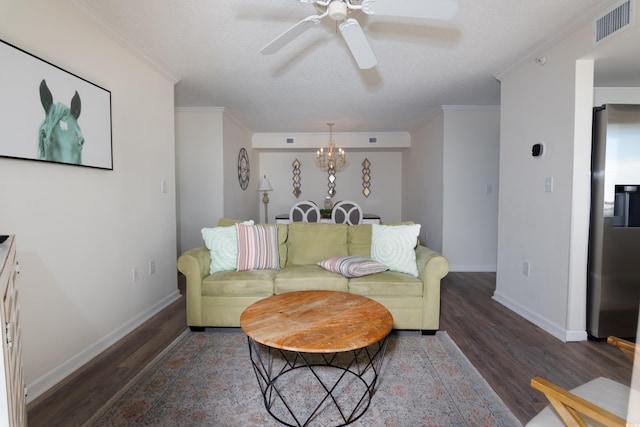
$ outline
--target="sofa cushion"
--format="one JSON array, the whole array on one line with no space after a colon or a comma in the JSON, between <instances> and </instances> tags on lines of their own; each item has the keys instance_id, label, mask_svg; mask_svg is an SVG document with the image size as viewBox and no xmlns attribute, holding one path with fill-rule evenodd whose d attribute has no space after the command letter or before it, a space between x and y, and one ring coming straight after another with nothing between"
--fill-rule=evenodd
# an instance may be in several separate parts
<instances>
[{"instance_id":1,"label":"sofa cushion","mask_svg":"<svg viewBox=\"0 0 640 427\"><path fill-rule=\"evenodd\" d=\"M292 266L315 265L321 260L335 256L347 256L347 230L348 226L345 224L313 223L296 222L289 224L287 243L288 252L286 266L288 267Z\"/></svg>"},{"instance_id":2,"label":"sofa cushion","mask_svg":"<svg viewBox=\"0 0 640 427\"><path fill-rule=\"evenodd\" d=\"M371 224L359 224L359 225L348 226L347 232L348 252L349 256L355 256L367 258L371 258L371 239L372 231Z\"/></svg>"},{"instance_id":3,"label":"sofa cushion","mask_svg":"<svg viewBox=\"0 0 640 427\"><path fill-rule=\"evenodd\" d=\"M390 270L410 274L418 278L415 250L420 229L420 224L390 226L372 224L372 233L371 258L388 266Z\"/></svg>"},{"instance_id":4,"label":"sofa cushion","mask_svg":"<svg viewBox=\"0 0 640 427\"><path fill-rule=\"evenodd\" d=\"M230 226L220 226L213 228L203 228L201 232L205 245L210 250L210 266L209 273L212 274L216 272L228 270L236 270L238 251L237 235L235 225ZM253 221L247 221L243 224L253 224ZM219 224L225 222L221 220Z\"/></svg>"},{"instance_id":5,"label":"sofa cushion","mask_svg":"<svg viewBox=\"0 0 640 427\"><path fill-rule=\"evenodd\" d=\"M325 270L317 265L305 265L303 266L296 266L288 267L277 272L275 279L275 294L278 294L292 291L309 290L332 290L348 292L348 279L342 275Z\"/></svg>"},{"instance_id":6,"label":"sofa cushion","mask_svg":"<svg viewBox=\"0 0 640 427\"><path fill-rule=\"evenodd\" d=\"M242 220L241 220L230 218L223 217L218 220L217 226L221 227L226 226L233 226L238 223L242 223L244 221ZM250 222L253 223L253 221Z\"/></svg>"},{"instance_id":7,"label":"sofa cushion","mask_svg":"<svg viewBox=\"0 0 640 427\"><path fill-rule=\"evenodd\" d=\"M268 296L273 295L274 287L274 280L277 270L254 270L252 271L224 271L205 277L202 282L202 296Z\"/></svg>"},{"instance_id":8,"label":"sofa cushion","mask_svg":"<svg viewBox=\"0 0 640 427\"><path fill-rule=\"evenodd\" d=\"M318 263L318 265L327 270L333 272L340 274L346 277L359 277L389 270L387 266L368 258L351 256L346 257L335 257L329 258Z\"/></svg>"},{"instance_id":9,"label":"sofa cushion","mask_svg":"<svg viewBox=\"0 0 640 427\"><path fill-rule=\"evenodd\" d=\"M278 234L276 225L255 225L235 224L238 240L237 271L247 270L278 269L280 264L278 249Z\"/></svg>"},{"instance_id":10,"label":"sofa cushion","mask_svg":"<svg viewBox=\"0 0 640 427\"><path fill-rule=\"evenodd\" d=\"M389 271L363 277L353 278L349 280L349 292L360 295L367 296L382 296L405 297L415 296L416 297L422 297L423 289L423 281L417 278L400 272Z\"/></svg>"}]
</instances>

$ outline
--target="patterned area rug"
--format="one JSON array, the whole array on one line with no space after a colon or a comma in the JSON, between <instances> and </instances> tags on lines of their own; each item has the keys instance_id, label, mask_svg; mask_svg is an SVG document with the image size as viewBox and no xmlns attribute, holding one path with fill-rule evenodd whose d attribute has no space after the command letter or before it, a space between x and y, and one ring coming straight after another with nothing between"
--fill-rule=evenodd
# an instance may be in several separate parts
<instances>
[{"instance_id":1,"label":"patterned area rug","mask_svg":"<svg viewBox=\"0 0 640 427\"><path fill-rule=\"evenodd\" d=\"M101 409L85 426L280 426L266 411L250 360L246 337L240 329L224 329L220 328L197 333L186 331L127 386ZM362 417L351 425L360 426L522 426L519 422L444 331L432 336L423 336L416 332L395 332L391 335L378 382L369 407Z\"/></svg>"}]
</instances>

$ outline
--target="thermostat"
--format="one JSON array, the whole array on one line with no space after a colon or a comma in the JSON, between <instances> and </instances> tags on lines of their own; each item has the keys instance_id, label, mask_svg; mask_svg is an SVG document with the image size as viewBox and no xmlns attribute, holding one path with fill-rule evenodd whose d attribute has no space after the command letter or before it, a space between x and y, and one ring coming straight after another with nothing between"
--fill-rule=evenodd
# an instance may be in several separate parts
<instances>
[{"instance_id":1,"label":"thermostat","mask_svg":"<svg viewBox=\"0 0 640 427\"><path fill-rule=\"evenodd\" d=\"M544 151L544 143L537 143L533 145L532 148L531 152L533 157L540 157L543 155Z\"/></svg>"}]
</instances>

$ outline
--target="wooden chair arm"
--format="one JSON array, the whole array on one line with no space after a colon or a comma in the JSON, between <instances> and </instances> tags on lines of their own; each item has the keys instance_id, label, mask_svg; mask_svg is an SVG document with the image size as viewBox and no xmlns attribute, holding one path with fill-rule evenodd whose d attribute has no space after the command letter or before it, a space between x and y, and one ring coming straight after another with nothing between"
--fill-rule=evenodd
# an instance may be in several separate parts
<instances>
[{"instance_id":1,"label":"wooden chair arm","mask_svg":"<svg viewBox=\"0 0 640 427\"><path fill-rule=\"evenodd\" d=\"M640 347L638 344L622 339L613 336L609 336L606 342L617 347L634 363L637 368L640 368L640 358L637 360L634 359L634 354Z\"/></svg>"},{"instance_id":2,"label":"wooden chair arm","mask_svg":"<svg viewBox=\"0 0 640 427\"><path fill-rule=\"evenodd\" d=\"M545 394L545 395L567 427L587 427L587 424L581 415L583 414L590 418L599 422L608 427L626 426L626 421L622 418L558 386L540 377L534 377L531 381L531 386Z\"/></svg>"}]
</instances>

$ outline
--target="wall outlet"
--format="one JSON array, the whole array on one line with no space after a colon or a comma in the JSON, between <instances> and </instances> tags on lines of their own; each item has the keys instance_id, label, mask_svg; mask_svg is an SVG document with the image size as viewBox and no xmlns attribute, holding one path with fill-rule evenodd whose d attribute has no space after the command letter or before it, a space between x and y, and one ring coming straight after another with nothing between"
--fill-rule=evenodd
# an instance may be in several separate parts
<instances>
[{"instance_id":1,"label":"wall outlet","mask_svg":"<svg viewBox=\"0 0 640 427\"><path fill-rule=\"evenodd\" d=\"M155 260L150 260L148 266L149 275L153 275L155 273L156 269Z\"/></svg>"},{"instance_id":2,"label":"wall outlet","mask_svg":"<svg viewBox=\"0 0 640 427\"><path fill-rule=\"evenodd\" d=\"M524 261L523 264L522 271L523 275L528 276L530 275L530 264L528 261Z\"/></svg>"},{"instance_id":3,"label":"wall outlet","mask_svg":"<svg viewBox=\"0 0 640 427\"><path fill-rule=\"evenodd\" d=\"M135 268L132 268L132 281L134 282L138 281L139 277L139 274L137 268L133 267Z\"/></svg>"}]
</instances>

